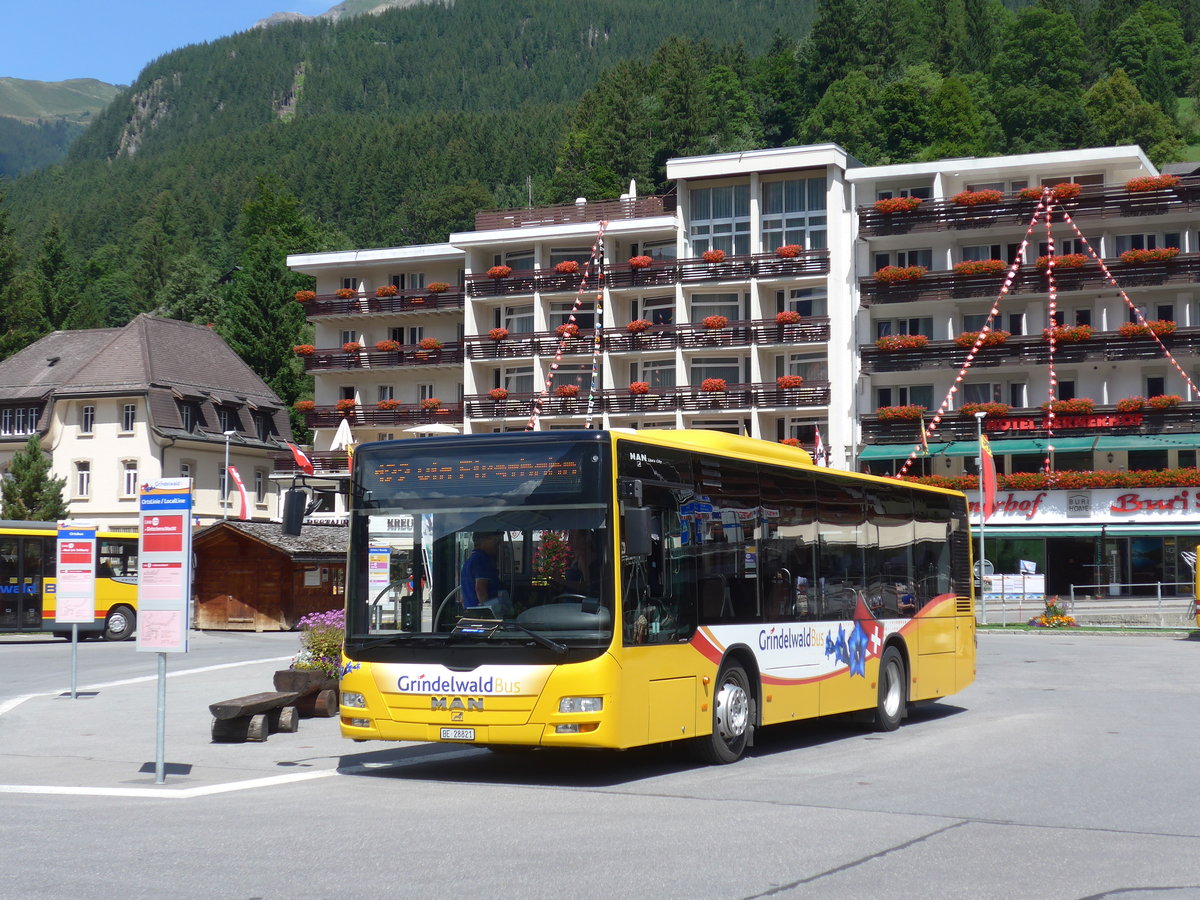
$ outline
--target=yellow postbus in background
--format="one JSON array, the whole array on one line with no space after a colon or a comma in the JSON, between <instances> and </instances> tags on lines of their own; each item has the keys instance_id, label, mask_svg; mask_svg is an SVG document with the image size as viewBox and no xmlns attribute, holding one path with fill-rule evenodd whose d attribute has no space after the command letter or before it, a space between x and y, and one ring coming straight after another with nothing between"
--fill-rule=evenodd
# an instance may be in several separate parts
<instances>
[{"instance_id":1,"label":"yellow postbus in background","mask_svg":"<svg viewBox=\"0 0 1200 900\"><path fill-rule=\"evenodd\" d=\"M805 451L780 444L709 431L561 431L437 437L360 445L354 456L341 717L342 735L357 740L460 742L495 747L625 748L685 740L701 759L722 764L739 759L760 726L859 711L883 731L897 728L911 703L944 698L972 683L975 673L975 625L966 498L961 493L814 466Z\"/></svg>"},{"instance_id":2,"label":"yellow postbus in background","mask_svg":"<svg viewBox=\"0 0 1200 900\"><path fill-rule=\"evenodd\" d=\"M0 520L0 633L25 632L31 633L50 632L66 637L72 632L69 626L55 623L55 590L57 522ZM126 640L135 633L137 610L138 537L134 534L99 531L97 537L96 605L93 623L78 625L79 637L102 636L107 640Z\"/></svg>"}]
</instances>

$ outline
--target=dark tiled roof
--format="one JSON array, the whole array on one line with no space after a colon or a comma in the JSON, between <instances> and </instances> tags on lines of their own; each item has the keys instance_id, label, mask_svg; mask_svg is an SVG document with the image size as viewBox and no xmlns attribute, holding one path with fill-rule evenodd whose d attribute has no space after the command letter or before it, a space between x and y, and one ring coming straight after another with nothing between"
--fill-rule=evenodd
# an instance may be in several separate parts
<instances>
[{"instance_id":1,"label":"dark tiled roof","mask_svg":"<svg viewBox=\"0 0 1200 900\"><path fill-rule=\"evenodd\" d=\"M283 534L281 523L270 523L230 520L216 523L196 533L194 540L200 544L228 529L239 532L252 539L281 551L294 559L306 559L330 561L344 559L348 542L349 528L342 526L305 526L299 536Z\"/></svg>"},{"instance_id":2,"label":"dark tiled roof","mask_svg":"<svg viewBox=\"0 0 1200 900\"><path fill-rule=\"evenodd\" d=\"M97 329L89 330L53 332L6 359L0 362L0 395L6 399L41 399L72 380L81 368L87 365L119 333L121 329Z\"/></svg>"}]
</instances>

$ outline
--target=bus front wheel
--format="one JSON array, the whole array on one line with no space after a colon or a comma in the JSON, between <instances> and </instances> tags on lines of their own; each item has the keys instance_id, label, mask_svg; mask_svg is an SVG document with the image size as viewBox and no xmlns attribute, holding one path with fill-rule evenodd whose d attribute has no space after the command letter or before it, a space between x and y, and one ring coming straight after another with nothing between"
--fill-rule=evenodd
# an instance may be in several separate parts
<instances>
[{"instance_id":1,"label":"bus front wheel","mask_svg":"<svg viewBox=\"0 0 1200 900\"><path fill-rule=\"evenodd\" d=\"M905 665L899 651L894 647L887 647L881 657L878 680L877 707L874 720L875 728L880 731L893 731L897 729L904 715L907 705L907 699Z\"/></svg>"},{"instance_id":2,"label":"bus front wheel","mask_svg":"<svg viewBox=\"0 0 1200 900\"><path fill-rule=\"evenodd\" d=\"M105 622L103 636L106 641L121 641L129 639L133 634L136 622L136 615L133 610L125 606L118 606L111 610Z\"/></svg>"},{"instance_id":3,"label":"bus front wheel","mask_svg":"<svg viewBox=\"0 0 1200 900\"><path fill-rule=\"evenodd\" d=\"M698 759L711 764L727 764L737 761L742 755L748 743L751 725L752 696L748 677L744 669L736 664L729 664L721 669L716 682L717 687L712 700L713 711L712 734L695 739L692 746Z\"/></svg>"}]
</instances>

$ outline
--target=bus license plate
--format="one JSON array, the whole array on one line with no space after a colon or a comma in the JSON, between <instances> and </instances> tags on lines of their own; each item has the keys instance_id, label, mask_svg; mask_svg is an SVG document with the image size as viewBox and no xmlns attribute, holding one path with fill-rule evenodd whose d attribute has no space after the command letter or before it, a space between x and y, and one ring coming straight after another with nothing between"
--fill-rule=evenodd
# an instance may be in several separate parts
<instances>
[{"instance_id":1,"label":"bus license plate","mask_svg":"<svg viewBox=\"0 0 1200 900\"><path fill-rule=\"evenodd\" d=\"M475 740L475 728L453 728L443 727L440 732L441 740L470 741Z\"/></svg>"}]
</instances>

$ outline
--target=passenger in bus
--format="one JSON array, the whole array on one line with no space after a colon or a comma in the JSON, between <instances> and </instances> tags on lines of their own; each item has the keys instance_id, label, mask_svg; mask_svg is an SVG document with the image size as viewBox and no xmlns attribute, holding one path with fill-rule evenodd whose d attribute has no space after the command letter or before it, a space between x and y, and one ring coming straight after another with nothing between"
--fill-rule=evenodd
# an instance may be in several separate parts
<instances>
[{"instance_id":1,"label":"passenger in bus","mask_svg":"<svg viewBox=\"0 0 1200 900\"><path fill-rule=\"evenodd\" d=\"M508 616L512 614L511 602L502 590L496 563L501 537L500 532L478 532L473 535L474 549L462 567L460 579L463 606L466 611L485 605L501 616Z\"/></svg>"}]
</instances>

